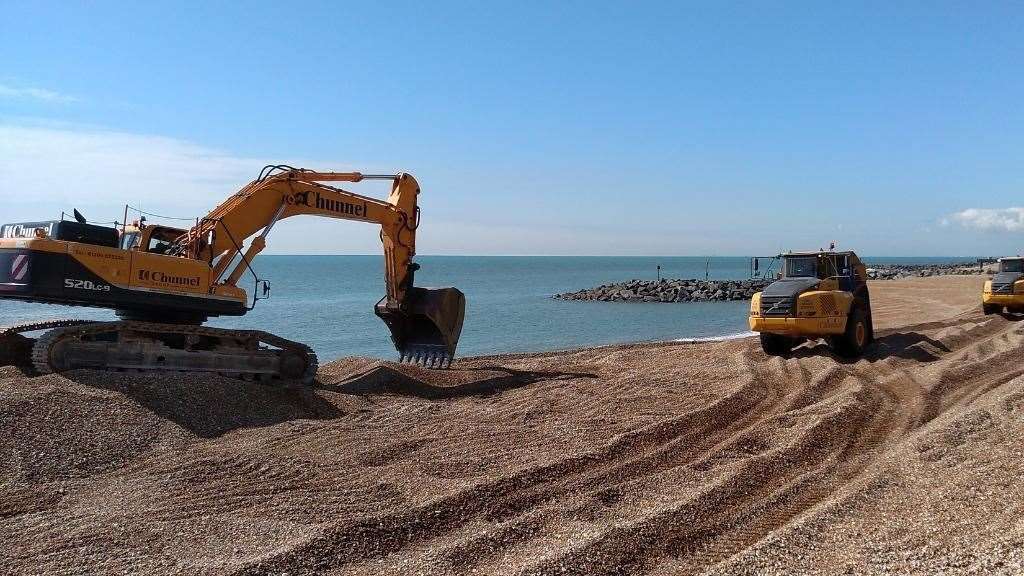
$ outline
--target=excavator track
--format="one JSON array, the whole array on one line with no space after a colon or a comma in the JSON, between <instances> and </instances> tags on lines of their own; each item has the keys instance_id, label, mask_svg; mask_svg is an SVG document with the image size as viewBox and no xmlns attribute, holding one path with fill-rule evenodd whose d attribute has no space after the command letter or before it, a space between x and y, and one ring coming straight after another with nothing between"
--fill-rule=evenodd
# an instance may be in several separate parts
<instances>
[{"instance_id":1,"label":"excavator track","mask_svg":"<svg viewBox=\"0 0 1024 576\"><path fill-rule=\"evenodd\" d=\"M39 373L46 374L81 368L121 371L162 372L209 372L247 379L270 379L299 380L308 384L313 384L318 367L317 355L307 346L263 331L222 329L193 325L168 324L132 321L85 323L56 327L39 338L32 347L32 364Z\"/></svg>"},{"instance_id":2,"label":"excavator track","mask_svg":"<svg viewBox=\"0 0 1024 576\"><path fill-rule=\"evenodd\" d=\"M20 324L0 327L0 365L9 365L28 366L32 364L32 352L33 340L24 336L24 334L37 331L95 323L91 321L72 319L55 319L44 321Z\"/></svg>"}]
</instances>

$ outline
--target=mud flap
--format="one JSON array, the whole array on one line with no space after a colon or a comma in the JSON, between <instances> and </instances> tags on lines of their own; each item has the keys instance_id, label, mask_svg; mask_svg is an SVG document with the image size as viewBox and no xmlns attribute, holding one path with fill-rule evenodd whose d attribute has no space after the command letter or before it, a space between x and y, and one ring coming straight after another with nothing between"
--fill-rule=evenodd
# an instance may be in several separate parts
<instances>
[{"instance_id":1,"label":"mud flap","mask_svg":"<svg viewBox=\"0 0 1024 576\"><path fill-rule=\"evenodd\" d=\"M465 295L456 288L413 288L408 292L406 304L401 309L387 308L387 297L383 298L375 305L375 312L389 327L394 345L400 354L400 360L432 367L443 367L451 364L461 334L465 310Z\"/></svg>"}]
</instances>

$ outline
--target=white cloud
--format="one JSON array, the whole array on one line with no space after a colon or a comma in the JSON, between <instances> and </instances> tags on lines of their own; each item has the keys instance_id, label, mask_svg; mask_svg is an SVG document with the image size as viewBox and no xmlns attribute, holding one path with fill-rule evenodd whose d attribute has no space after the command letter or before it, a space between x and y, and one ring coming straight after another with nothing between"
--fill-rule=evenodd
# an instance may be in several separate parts
<instances>
[{"instance_id":1,"label":"white cloud","mask_svg":"<svg viewBox=\"0 0 1024 576\"><path fill-rule=\"evenodd\" d=\"M382 172L377 165L358 166L337 162L314 162L293 158L263 158L242 156L178 139L89 128L45 125L0 124L0 222L28 221L58 218L61 212L79 208L91 220L102 222L122 219L125 204L150 212L175 217L193 218L204 215L257 176L264 165L281 163L310 168L343 171L360 169L372 173ZM334 226L309 227L316 220L297 218L292 225L275 228L267 253L377 253L381 249L378 235L364 225L331 222ZM386 196L386 183L374 182L345 187L375 197Z\"/></svg>"},{"instance_id":2,"label":"white cloud","mask_svg":"<svg viewBox=\"0 0 1024 576\"><path fill-rule=\"evenodd\" d=\"M386 173L389 168L381 165L244 156L179 139L127 133L80 126L0 123L0 223L52 219L77 207L92 221L103 222L122 219L125 204L153 213L175 217L194 218L205 214L257 176L264 165L281 163L326 170L360 170L370 173ZM468 221L450 213L451 204L440 194L423 195L426 224L420 230L418 245L424 254L467 252L467 238L473 238L473 253L551 253L555 245L561 253L593 253L601 248L608 230L588 230L573 226L540 229L526 225ZM267 254L380 254L381 247L376 228L364 224L312 218L293 218L276 225L269 239ZM388 182L375 181L343 187L373 197L386 198ZM624 253L643 253L638 241L653 243L654 239L636 233L615 248ZM444 189L443 185L436 184L431 191Z\"/></svg>"},{"instance_id":3,"label":"white cloud","mask_svg":"<svg viewBox=\"0 0 1024 576\"><path fill-rule=\"evenodd\" d=\"M29 87L18 87L2 84L0 84L0 98L23 99L36 100L51 103L69 103L79 101L76 97L41 88Z\"/></svg>"},{"instance_id":4,"label":"white cloud","mask_svg":"<svg viewBox=\"0 0 1024 576\"><path fill-rule=\"evenodd\" d=\"M90 203L139 203L149 207L183 208L214 203L253 178L265 161L239 157L184 141L174 139L109 131L27 126L0 125L0 176L13 203L29 203L41 201Z\"/></svg>"},{"instance_id":5,"label":"white cloud","mask_svg":"<svg viewBox=\"0 0 1024 576\"><path fill-rule=\"evenodd\" d=\"M941 224L946 226L955 223L969 229L985 231L998 231L1019 232L1024 231L1024 207L1009 207L1000 209L970 208L954 213L941 220Z\"/></svg>"}]
</instances>

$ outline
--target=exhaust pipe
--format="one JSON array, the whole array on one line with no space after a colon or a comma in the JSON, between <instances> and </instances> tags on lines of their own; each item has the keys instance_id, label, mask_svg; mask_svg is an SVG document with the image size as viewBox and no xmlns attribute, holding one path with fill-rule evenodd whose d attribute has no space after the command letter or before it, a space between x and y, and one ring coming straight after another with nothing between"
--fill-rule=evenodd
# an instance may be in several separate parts
<instances>
[{"instance_id":1,"label":"exhaust pipe","mask_svg":"<svg viewBox=\"0 0 1024 576\"><path fill-rule=\"evenodd\" d=\"M375 314L387 324L394 344L400 355L400 361L413 363L434 368L448 367L453 360L463 325L465 310L465 295L456 288L421 288L413 287L407 293L406 302L399 308L387 308L387 297L382 298L374 307Z\"/></svg>"}]
</instances>

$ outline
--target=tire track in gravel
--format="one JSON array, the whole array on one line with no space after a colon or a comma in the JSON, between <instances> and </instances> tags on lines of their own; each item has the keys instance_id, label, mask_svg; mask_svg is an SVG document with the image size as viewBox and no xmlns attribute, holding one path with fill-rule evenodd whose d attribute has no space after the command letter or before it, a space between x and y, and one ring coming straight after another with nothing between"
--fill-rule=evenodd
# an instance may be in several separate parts
<instances>
[{"instance_id":1,"label":"tire track in gravel","mask_svg":"<svg viewBox=\"0 0 1024 576\"><path fill-rule=\"evenodd\" d=\"M784 470L757 470L757 476L769 479L769 485L757 487L742 482L733 490L718 498L712 493L701 494L701 506L713 508L718 501L728 501L727 514L723 514L717 525L712 519L696 525L692 524L693 510L684 505L628 529L622 529L559 557L543 561L522 574L567 573L592 574L644 572L652 564L666 556L677 560L674 572L687 573L685 566L695 567L713 565L744 549L856 479L878 454L918 426L924 395L914 391L916 383L909 370L895 368L896 373L880 381L875 376L856 369L846 369L848 379L854 380L863 393L855 414L846 413L810 437L819 438L825 434L836 436L840 431L849 435L844 442L834 443L839 449L833 457L828 449L819 453L820 459L812 462L812 469L796 476ZM1020 363L1020 338L997 358L989 357L977 362L978 370L956 366L944 368L940 382L957 382L956 390L980 394L997 385L1014 379L1024 373ZM971 340L995 332L994 338L1005 340L1007 335L997 325L987 329L973 329L969 338L958 334L947 339L947 345ZM957 361L954 350L946 353L945 363ZM834 370L828 370L821 382L835 380ZM784 461L786 453L774 453L772 457ZM944 323L931 328L947 328L957 324ZM844 381L843 388L849 390L855 384ZM878 372L870 366L866 372ZM956 377L946 377L951 370ZM678 526L690 526L681 531Z\"/></svg>"},{"instance_id":2,"label":"tire track in gravel","mask_svg":"<svg viewBox=\"0 0 1024 576\"><path fill-rule=\"evenodd\" d=\"M684 452L690 452L692 458L701 453L700 445L756 418L758 406L771 406L777 399L777 390L755 376L728 396L706 407L634 432L623 434L601 449L523 471L519 474L461 492L420 509L366 523L360 522L331 528L317 539L275 560L264 560L254 573L271 573L280 566L308 569L323 568L322 557L362 560L360 551L373 549L373 557L394 551L411 542L438 536L455 525L476 517L499 521L520 515L564 493L587 486L601 486L605 488L660 467L675 465Z\"/></svg>"},{"instance_id":3,"label":"tire track in gravel","mask_svg":"<svg viewBox=\"0 0 1024 576\"><path fill-rule=\"evenodd\" d=\"M585 559L614 557L613 565L619 569L643 558L635 549L614 550L622 541L643 542L642 550L660 550L655 556L678 555L680 550L706 549L709 556L701 565L726 558L828 496L859 473L882 448L915 426L921 398L907 394L907 382L916 383L910 371L895 366L882 370L869 365L862 369L835 365L808 378L810 372L804 363L798 363L803 391L788 408L788 414L830 401L837 390L861 386L855 404L823 420L828 426L811 428L812 434L790 449L804 450L825 435L835 440L825 449L815 448L812 468L808 471L806 461L792 470L777 470L763 463L743 472L747 478L772 478L771 485L756 485L738 473L731 479L737 489L701 494L702 507L717 499L731 501L732 514L717 521L709 520L687 533L647 540L642 535L670 533L669 524L684 523L692 510L684 504L630 530L628 535L618 532L573 552L542 563L523 573L542 573L567 564L579 567L578 573L601 573L599 566L589 564ZM473 490L468 497L489 503L484 517L499 522L524 516L566 494L607 494L641 476L650 476L672 467L683 466L703 455L704 463L747 440L754 422L764 423L778 413L754 409L754 404L738 403L739 411L747 410L745 417L735 418L737 410L723 412L730 421L712 420L708 426L695 428L699 432L714 429L719 446L695 445L693 434L683 434L701 419L693 414L658 424L653 431L631 434L593 457L597 466L580 466L577 459L530 471L511 483L518 490L513 497L499 497L506 487L503 483ZM534 517L526 522L509 522L503 530L468 547L456 546L443 560L460 568L475 566L501 552L493 543L510 534L537 534L547 523ZM764 370L792 375L788 362L765 368L748 360L756 354L745 351L753 378L727 402L766 386ZM776 388L773 393L758 400L757 405L778 405L781 391ZM743 508L741 495L755 495L749 501L773 504L747 507L747 513L734 511ZM794 460L783 451L769 452L768 462ZM420 537L434 538L444 522L426 528ZM966 337L956 334L946 340L950 344L980 336L976 333ZM956 322L928 323L932 330L957 326ZM445 504L425 513L429 516L444 516ZM722 412L719 403L697 413ZM328 556L354 558L335 549ZM465 510L460 497L449 505ZM961 382L959 389L972 388L973 381ZM642 452L643 456L618 458L631 452ZM457 524L475 516L462 514ZM739 523L740 527L732 530L720 527ZM485 542L490 554L481 554ZM836 434L841 423L844 434Z\"/></svg>"},{"instance_id":4,"label":"tire track in gravel","mask_svg":"<svg viewBox=\"0 0 1024 576\"><path fill-rule=\"evenodd\" d=\"M659 423L651 429L625 435L601 452L530 470L518 477L479 487L414 514L388 519L386 533L362 530L357 526L341 526L308 545L320 551L320 555L357 561L363 559L351 552L368 547L352 537L354 533L376 541L393 541L398 547L376 547L374 554L389 554L412 541L433 538L476 516L482 515L491 522L501 522L521 516L562 495L599 492L606 494L642 475L650 476L668 468L686 465L700 458L707 462L717 454L744 441L755 423L764 421L777 413L755 406L780 406L782 390L766 375L781 371L791 375L790 362L771 358L769 368L752 361L753 354L749 348L741 352L753 377L731 396L702 410ZM798 363L804 399L788 407L792 411L822 403L852 374L839 364L812 376L804 365ZM748 543L760 533L769 531L828 493L807 497L810 491L805 491L800 498L789 498L792 511L787 513L776 512L763 530L747 530L734 541ZM445 559L461 568L476 565L488 556L462 554L458 549ZM304 559L297 564L300 568L316 568L317 564L308 550L299 549L288 553ZM874 401L876 410L899 401L891 395L880 394ZM783 479L783 488L791 481L790 475L776 473L771 477ZM466 506L469 501L486 503L486 507L474 510ZM846 451L858 451L856 439L848 439ZM862 423L847 412L838 421ZM772 496L762 488L755 492L760 500ZM882 421L870 428L889 430L888 421ZM279 560L285 565L296 567L293 556ZM859 442L868 445L881 443L868 436ZM768 391L754 403L745 401L762 391ZM265 561L260 569L273 571L273 563ZM514 524L512 530L536 533ZM750 491L750 484L739 483L740 489ZM395 539L392 533L397 530L405 535ZM729 497L736 501L736 493L730 493ZM637 453L642 456L619 458ZM478 551L483 547L476 545L471 550ZM583 555L594 555L593 548ZM765 471L758 469L752 478ZM492 547L491 557L499 551ZM772 454L772 461L782 455ZM406 530L415 523L416 530Z\"/></svg>"}]
</instances>

